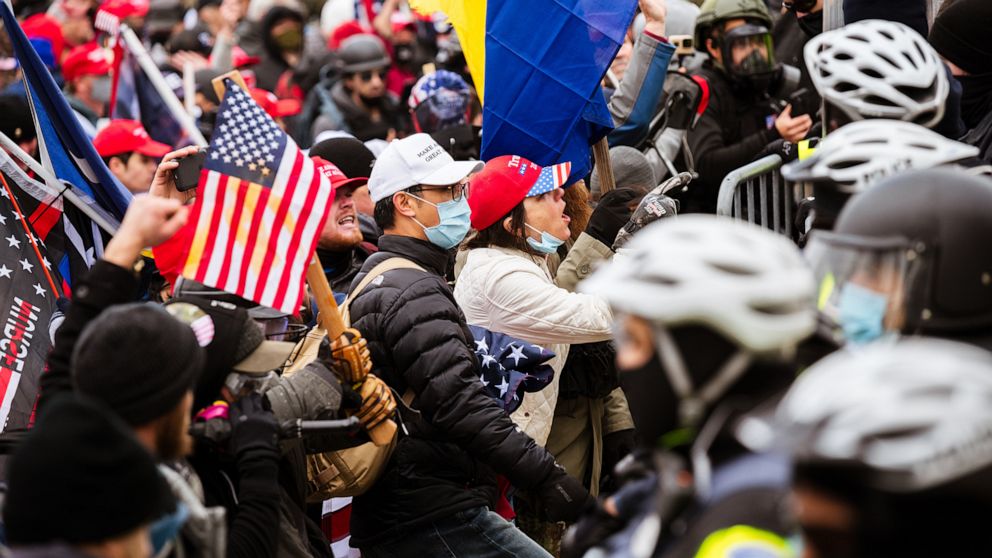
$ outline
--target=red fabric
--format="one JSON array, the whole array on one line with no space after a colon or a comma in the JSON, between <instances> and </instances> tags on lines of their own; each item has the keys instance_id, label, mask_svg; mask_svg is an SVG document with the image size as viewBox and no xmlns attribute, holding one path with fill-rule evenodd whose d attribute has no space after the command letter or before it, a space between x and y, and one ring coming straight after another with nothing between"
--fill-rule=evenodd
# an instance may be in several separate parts
<instances>
[{"instance_id":1,"label":"red fabric","mask_svg":"<svg viewBox=\"0 0 992 558\"><path fill-rule=\"evenodd\" d=\"M651 32L645 29L644 32L647 35L659 41L665 43L669 43L668 39L664 37Z\"/></svg>"},{"instance_id":2,"label":"red fabric","mask_svg":"<svg viewBox=\"0 0 992 558\"><path fill-rule=\"evenodd\" d=\"M516 516L512 506L508 498L508 494L512 488L508 479L500 475L497 479L499 495L498 496L495 512L508 521L512 521Z\"/></svg>"},{"instance_id":3,"label":"red fabric","mask_svg":"<svg viewBox=\"0 0 992 558\"><path fill-rule=\"evenodd\" d=\"M26 19L21 25L23 30L28 38L41 38L49 40L52 46L56 64L60 64L65 47L65 41L61 30L61 26L57 20L51 16L40 14L36 14Z\"/></svg>"},{"instance_id":4,"label":"red fabric","mask_svg":"<svg viewBox=\"0 0 992 558\"><path fill-rule=\"evenodd\" d=\"M181 230L169 240L152 249L156 267L160 273L171 285L175 285L177 278L181 273L195 228L195 223L191 218Z\"/></svg>"}]
</instances>

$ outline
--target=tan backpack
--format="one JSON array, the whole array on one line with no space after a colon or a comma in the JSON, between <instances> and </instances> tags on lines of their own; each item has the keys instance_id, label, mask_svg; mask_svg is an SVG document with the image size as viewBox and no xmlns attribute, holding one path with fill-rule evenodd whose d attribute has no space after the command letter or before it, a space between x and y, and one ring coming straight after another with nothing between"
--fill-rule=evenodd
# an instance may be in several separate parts
<instances>
[{"instance_id":1,"label":"tan backpack","mask_svg":"<svg viewBox=\"0 0 992 558\"><path fill-rule=\"evenodd\" d=\"M386 466L397 442L398 433L388 444L379 447L370 442L352 448L307 456L308 490L307 500L311 502L320 502L333 497L345 497L363 494L373 486ZM374 266L340 307L344 324L350 328L350 304L367 286L388 271L403 268L425 270L414 262L401 257L392 257ZM285 370L284 375L294 374L316 359L321 342L326 335L326 331L318 326L311 330L296 349L293 363ZM409 406L413 399L413 390L408 390L402 397L403 403Z\"/></svg>"}]
</instances>

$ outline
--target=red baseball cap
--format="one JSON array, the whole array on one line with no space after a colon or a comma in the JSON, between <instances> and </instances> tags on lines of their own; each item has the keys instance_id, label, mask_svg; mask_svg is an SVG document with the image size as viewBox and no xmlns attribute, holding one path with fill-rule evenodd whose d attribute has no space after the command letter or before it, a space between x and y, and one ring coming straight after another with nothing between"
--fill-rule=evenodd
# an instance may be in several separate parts
<instances>
[{"instance_id":1,"label":"red baseball cap","mask_svg":"<svg viewBox=\"0 0 992 558\"><path fill-rule=\"evenodd\" d=\"M105 75L110 71L111 63L106 51L93 42L73 49L67 54L62 64L63 77L68 82L87 75Z\"/></svg>"},{"instance_id":2,"label":"red baseball cap","mask_svg":"<svg viewBox=\"0 0 992 558\"><path fill-rule=\"evenodd\" d=\"M486 163L482 171L471 177L468 200L471 211L471 220L474 230L482 230L491 226L507 214L527 197L538 196L564 186L570 174L571 163L563 163L542 168L522 157L509 155L495 158Z\"/></svg>"},{"instance_id":3,"label":"red baseball cap","mask_svg":"<svg viewBox=\"0 0 992 558\"><path fill-rule=\"evenodd\" d=\"M105 12L117 18L122 21L131 16L144 17L148 14L150 7L150 0L108 0L100 5L99 12Z\"/></svg>"},{"instance_id":4,"label":"red baseball cap","mask_svg":"<svg viewBox=\"0 0 992 558\"><path fill-rule=\"evenodd\" d=\"M256 102L261 106L270 117L277 118L296 115L300 113L302 109L302 103L297 99L279 99L274 93L261 89L255 88L250 90L251 95Z\"/></svg>"},{"instance_id":5,"label":"red baseball cap","mask_svg":"<svg viewBox=\"0 0 992 558\"><path fill-rule=\"evenodd\" d=\"M356 187L364 185L368 182L368 178L359 177L357 178L349 178L334 164L320 157L315 156L310 159L312 159L318 171L323 173L330 181L335 191L346 186L354 186Z\"/></svg>"},{"instance_id":6,"label":"red baseball cap","mask_svg":"<svg viewBox=\"0 0 992 558\"><path fill-rule=\"evenodd\" d=\"M65 46L65 42L60 24L54 17L43 14L37 14L27 18L21 25L23 31L29 39L36 38L40 38L48 40L51 44L56 63L60 62Z\"/></svg>"},{"instance_id":7,"label":"red baseball cap","mask_svg":"<svg viewBox=\"0 0 992 558\"><path fill-rule=\"evenodd\" d=\"M93 141L94 146L101 157L106 157L134 151L152 158L159 158L173 150L170 146L153 140L139 121L120 119L112 121L96 135Z\"/></svg>"}]
</instances>

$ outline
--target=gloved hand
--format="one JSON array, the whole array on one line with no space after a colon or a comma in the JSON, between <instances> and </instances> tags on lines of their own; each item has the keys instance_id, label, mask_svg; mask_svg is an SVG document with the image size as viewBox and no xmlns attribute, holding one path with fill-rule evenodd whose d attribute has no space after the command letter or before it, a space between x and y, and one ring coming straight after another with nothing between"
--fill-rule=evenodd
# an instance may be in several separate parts
<instances>
[{"instance_id":1,"label":"gloved hand","mask_svg":"<svg viewBox=\"0 0 992 558\"><path fill-rule=\"evenodd\" d=\"M561 558L581 558L586 552L602 543L623 527L623 523L617 518L611 515L599 504L583 514L581 518L567 530L561 544Z\"/></svg>"},{"instance_id":2,"label":"gloved hand","mask_svg":"<svg viewBox=\"0 0 992 558\"><path fill-rule=\"evenodd\" d=\"M602 466L602 479L600 485L600 493L611 493L617 489L614 474L614 469L621 460L633 451L636 446L635 432L632 428L607 434L603 437Z\"/></svg>"},{"instance_id":3,"label":"gloved hand","mask_svg":"<svg viewBox=\"0 0 992 558\"><path fill-rule=\"evenodd\" d=\"M360 392L362 399L362 406L354 416L358 417L362 425L367 431L373 429L382 422L391 418L396 408L396 404L391 388L375 375L369 374L361 385Z\"/></svg>"},{"instance_id":4,"label":"gloved hand","mask_svg":"<svg viewBox=\"0 0 992 558\"><path fill-rule=\"evenodd\" d=\"M353 384L362 381L372 368L371 355L366 341L357 330L349 328L338 338L331 342L331 354L335 371L340 375L341 381Z\"/></svg>"},{"instance_id":5,"label":"gloved hand","mask_svg":"<svg viewBox=\"0 0 992 558\"><path fill-rule=\"evenodd\" d=\"M291 375L282 377L265 394L273 413L279 422L291 421L296 419L311 420L321 420L337 414L342 404L342 388L337 376L319 362L312 362L301 370Z\"/></svg>"},{"instance_id":6,"label":"gloved hand","mask_svg":"<svg viewBox=\"0 0 992 558\"><path fill-rule=\"evenodd\" d=\"M547 521L572 523L580 517L583 511L595 504L596 500L582 484L581 482L570 476L559 466L549 477L545 482L533 491L537 499L537 508L542 519Z\"/></svg>"},{"instance_id":7,"label":"gloved hand","mask_svg":"<svg viewBox=\"0 0 992 558\"><path fill-rule=\"evenodd\" d=\"M238 460L264 458L279 459L279 437L280 427L273 413L263 407L262 395L254 393L242 398L230 405L229 414L232 430L228 448L230 453L236 456Z\"/></svg>"},{"instance_id":8,"label":"gloved hand","mask_svg":"<svg viewBox=\"0 0 992 558\"><path fill-rule=\"evenodd\" d=\"M680 188L692 181L692 173L680 173L664 182L646 195L632 214L629 221L621 228L611 245L613 250L617 251L625 245L635 233L649 224L662 218L676 216L678 209L678 202L664 193L675 188Z\"/></svg>"},{"instance_id":9,"label":"gloved hand","mask_svg":"<svg viewBox=\"0 0 992 558\"><path fill-rule=\"evenodd\" d=\"M607 246L612 246L618 232L631 217L632 211L630 206L641 194L635 190L630 188L618 188L603 196L591 216L585 232Z\"/></svg>"}]
</instances>

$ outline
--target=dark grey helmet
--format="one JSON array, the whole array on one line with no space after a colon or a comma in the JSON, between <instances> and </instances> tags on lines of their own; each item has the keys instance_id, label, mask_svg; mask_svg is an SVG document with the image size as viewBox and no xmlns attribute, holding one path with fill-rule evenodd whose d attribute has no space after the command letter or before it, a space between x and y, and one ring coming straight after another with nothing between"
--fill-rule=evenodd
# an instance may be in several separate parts
<instances>
[{"instance_id":1,"label":"dark grey helmet","mask_svg":"<svg viewBox=\"0 0 992 558\"><path fill-rule=\"evenodd\" d=\"M353 36L345 40L337 51L338 57L338 70L343 74L351 74L376 69L384 68L390 65L391 61L382 42L376 36L363 34Z\"/></svg>"}]
</instances>

